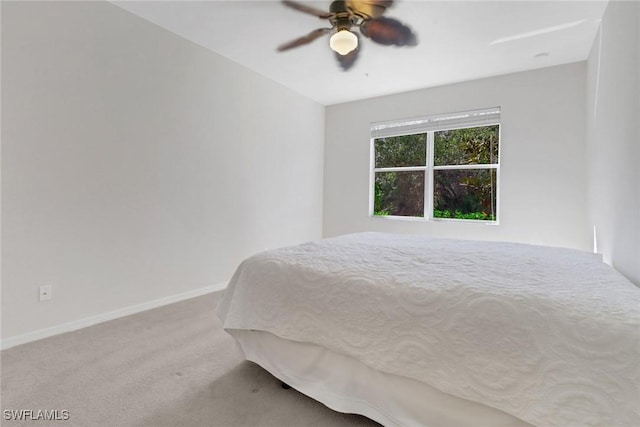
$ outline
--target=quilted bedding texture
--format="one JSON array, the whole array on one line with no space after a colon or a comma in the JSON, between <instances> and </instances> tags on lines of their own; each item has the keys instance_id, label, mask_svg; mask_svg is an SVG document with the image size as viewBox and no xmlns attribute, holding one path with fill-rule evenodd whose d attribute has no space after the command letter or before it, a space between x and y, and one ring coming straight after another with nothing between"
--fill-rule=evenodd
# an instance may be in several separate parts
<instances>
[{"instance_id":1,"label":"quilted bedding texture","mask_svg":"<svg viewBox=\"0 0 640 427\"><path fill-rule=\"evenodd\" d=\"M264 252L245 260L236 270L218 310L225 329L249 329L266 331L286 339L317 344L354 358L379 371L414 378L447 393L500 409L536 426L583 427L591 426L632 427L640 426L640 290L593 254L575 250L511 243L465 241L379 233L357 233Z\"/></svg>"}]
</instances>

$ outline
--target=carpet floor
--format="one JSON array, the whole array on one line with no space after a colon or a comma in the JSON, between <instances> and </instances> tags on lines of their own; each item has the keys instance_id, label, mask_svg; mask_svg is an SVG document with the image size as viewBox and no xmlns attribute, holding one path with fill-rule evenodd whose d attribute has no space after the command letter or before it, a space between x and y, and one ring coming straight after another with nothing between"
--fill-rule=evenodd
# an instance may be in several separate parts
<instances>
[{"instance_id":1,"label":"carpet floor","mask_svg":"<svg viewBox=\"0 0 640 427\"><path fill-rule=\"evenodd\" d=\"M2 426L110 426L203 426L216 427L289 426L293 427L314 426L354 426L371 427L379 425L364 417L338 413L292 389L283 389L277 379L255 364L245 361L233 338L224 332L214 311L223 293L217 292L5 350L0 353ZM34 418L39 410L68 410L68 421L8 421L6 410L32 410Z\"/></svg>"}]
</instances>

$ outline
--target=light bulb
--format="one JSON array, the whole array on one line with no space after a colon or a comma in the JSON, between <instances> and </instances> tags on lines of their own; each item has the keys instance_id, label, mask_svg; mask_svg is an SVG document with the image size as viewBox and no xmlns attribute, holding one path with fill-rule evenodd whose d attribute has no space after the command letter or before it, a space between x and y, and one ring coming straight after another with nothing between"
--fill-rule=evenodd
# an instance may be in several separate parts
<instances>
[{"instance_id":1,"label":"light bulb","mask_svg":"<svg viewBox=\"0 0 640 427\"><path fill-rule=\"evenodd\" d=\"M358 40L357 36L348 30L340 30L334 34L330 38L330 48L341 55L345 55L357 48L358 44Z\"/></svg>"}]
</instances>

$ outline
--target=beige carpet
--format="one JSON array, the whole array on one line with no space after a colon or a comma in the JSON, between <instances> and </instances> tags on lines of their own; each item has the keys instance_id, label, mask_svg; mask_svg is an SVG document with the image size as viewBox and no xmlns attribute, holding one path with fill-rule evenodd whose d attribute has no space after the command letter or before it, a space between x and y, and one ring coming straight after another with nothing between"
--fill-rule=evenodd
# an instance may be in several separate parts
<instances>
[{"instance_id":1,"label":"beige carpet","mask_svg":"<svg viewBox=\"0 0 640 427\"><path fill-rule=\"evenodd\" d=\"M292 389L284 390L278 380L255 364L244 361L233 339L223 331L214 311L222 293L214 293L6 350L1 352L1 426L26 425L43 426L226 426L379 426L364 417L337 413ZM20 422L4 420L4 410L23 410L44 410L68 410L68 421L40 421Z\"/></svg>"}]
</instances>

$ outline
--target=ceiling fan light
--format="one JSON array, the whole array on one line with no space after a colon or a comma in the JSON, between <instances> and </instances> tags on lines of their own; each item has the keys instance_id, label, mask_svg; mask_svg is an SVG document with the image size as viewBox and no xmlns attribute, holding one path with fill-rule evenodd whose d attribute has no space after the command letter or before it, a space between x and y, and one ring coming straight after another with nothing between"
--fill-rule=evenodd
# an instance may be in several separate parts
<instances>
[{"instance_id":1,"label":"ceiling fan light","mask_svg":"<svg viewBox=\"0 0 640 427\"><path fill-rule=\"evenodd\" d=\"M358 40L357 36L348 30L339 30L330 37L330 45L331 49L341 55L346 55L350 52L357 48L358 44Z\"/></svg>"}]
</instances>

